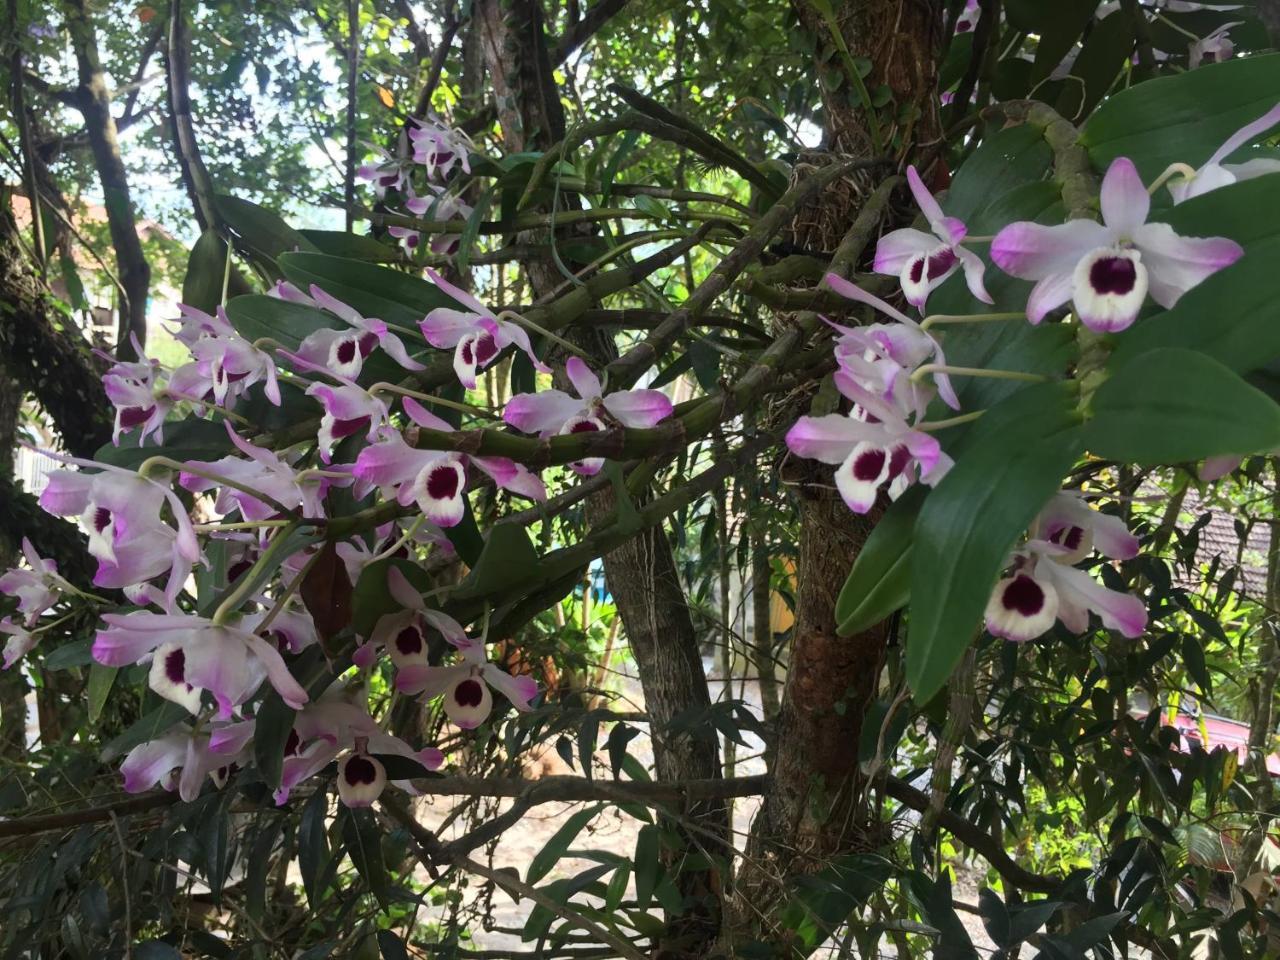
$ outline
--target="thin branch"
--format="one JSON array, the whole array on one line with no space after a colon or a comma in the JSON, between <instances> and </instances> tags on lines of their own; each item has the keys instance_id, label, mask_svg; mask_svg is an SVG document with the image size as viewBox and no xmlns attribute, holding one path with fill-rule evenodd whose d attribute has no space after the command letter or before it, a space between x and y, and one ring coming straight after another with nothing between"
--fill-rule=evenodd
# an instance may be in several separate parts
<instances>
[{"instance_id":1,"label":"thin branch","mask_svg":"<svg viewBox=\"0 0 1280 960\"><path fill-rule=\"evenodd\" d=\"M598 0L582 18L568 28L557 43L551 54L552 66L559 66L603 28L606 23L626 6L629 0Z\"/></svg>"}]
</instances>

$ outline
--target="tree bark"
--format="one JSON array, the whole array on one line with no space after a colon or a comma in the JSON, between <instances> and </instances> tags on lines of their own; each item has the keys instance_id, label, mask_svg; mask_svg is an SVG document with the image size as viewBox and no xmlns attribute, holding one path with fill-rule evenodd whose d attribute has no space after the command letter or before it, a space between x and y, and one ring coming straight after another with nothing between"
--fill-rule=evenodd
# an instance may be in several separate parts
<instances>
[{"instance_id":1,"label":"tree bark","mask_svg":"<svg viewBox=\"0 0 1280 960\"><path fill-rule=\"evenodd\" d=\"M653 738L656 773L658 780L714 779L721 777L718 736L712 730L673 732L671 721L709 711L711 703L695 632L669 540L661 527L648 531L604 557L605 574L637 664ZM546 46L542 14L537 0L476 0L473 13L494 93L507 150L548 149L565 135L565 119ZM675 880L687 910L669 919L655 955L665 957L702 957L719 936L722 877L717 870L684 867ZM672 869L701 853L722 854L729 829L723 799L693 801L684 812L686 824L669 823L681 838L681 848L665 852ZM545 295L564 280L555 265L544 259L523 263L535 295ZM592 329L580 343L601 364L617 356L613 337ZM614 491L608 489L588 499L586 513L593 524L614 511Z\"/></svg>"},{"instance_id":2,"label":"tree bark","mask_svg":"<svg viewBox=\"0 0 1280 960\"><path fill-rule=\"evenodd\" d=\"M84 117L91 149L103 192L109 230L117 261L117 270L126 301L121 304L117 348L118 357L135 359L131 338L135 336L141 346L146 344L146 311L150 271L137 231L135 210L130 194L127 175L120 152L116 124L111 112L111 101L86 0L66 0L66 22L77 60L80 84L75 97L76 105Z\"/></svg>"},{"instance_id":3,"label":"tree bark","mask_svg":"<svg viewBox=\"0 0 1280 960\"><path fill-rule=\"evenodd\" d=\"M799 499L800 530L796 617L787 675L778 720L771 783L753 826L732 902L727 946L753 939L786 940L770 905L786 903L788 882L777 879L819 871L843 853L879 847L885 837L875 811L864 803L865 784L858 770L857 747L864 716L875 695L889 633L886 623L849 637L838 636L834 606L847 574L879 515L855 516L835 493L830 469L807 462L797 465L792 485ZM833 5L834 19L853 58L866 57L873 66L864 83L871 89L887 83L899 110L887 108L873 129L842 55L817 58L828 152L867 159L889 143L929 144L939 136L935 93L941 10L930 0L846 0ZM830 252L858 214L863 188L850 180L845 189L829 189L795 217L792 239L800 248ZM802 23L819 38L820 47L834 45L826 17L809 0L793 0ZM889 120L905 105L917 106L916 119L899 126Z\"/></svg>"},{"instance_id":4,"label":"tree bark","mask_svg":"<svg viewBox=\"0 0 1280 960\"><path fill-rule=\"evenodd\" d=\"M25 748L26 708L25 699L28 687L20 669L0 670L0 759L16 759L21 757ZM12 477L14 470L14 451L23 390L0 358L0 477ZM20 540L0 530L0 571L13 567L20 556Z\"/></svg>"}]
</instances>

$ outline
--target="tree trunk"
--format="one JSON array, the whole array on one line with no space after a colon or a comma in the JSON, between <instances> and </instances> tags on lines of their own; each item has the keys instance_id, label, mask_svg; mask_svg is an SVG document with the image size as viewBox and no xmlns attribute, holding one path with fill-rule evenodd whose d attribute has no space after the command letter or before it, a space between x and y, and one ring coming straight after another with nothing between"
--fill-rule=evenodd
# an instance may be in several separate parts
<instances>
[{"instance_id":1,"label":"tree trunk","mask_svg":"<svg viewBox=\"0 0 1280 960\"><path fill-rule=\"evenodd\" d=\"M0 670L0 760L21 758L25 748L26 706L25 699L28 687L21 670L15 667L7 670ZM18 421L23 395L21 387L0 358L0 477L12 477L14 470L14 454ZM13 538L0 529L0 572L12 567L20 557L20 538Z\"/></svg>"},{"instance_id":2,"label":"tree trunk","mask_svg":"<svg viewBox=\"0 0 1280 960\"><path fill-rule=\"evenodd\" d=\"M136 218L125 169L119 149L116 124L111 112L111 100L100 59L95 30L92 24L86 0L66 0L66 22L78 64L80 86L76 95L76 103L85 120L87 134L102 188L110 235L117 259L117 270L126 300L121 305L117 353L122 358L135 358L130 338L135 335L139 344L146 345L146 312L150 272L136 228Z\"/></svg>"},{"instance_id":3,"label":"tree trunk","mask_svg":"<svg viewBox=\"0 0 1280 960\"><path fill-rule=\"evenodd\" d=\"M889 634L885 623L850 637L838 637L834 609L842 585L878 514L859 518L847 508L833 489L831 470L808 462L798 466L793 488L799 497L800 531L796 618L788 669L779 716L771 784L753 826L731 910L729 945L755 939L786 940L770 907L787 901L785 877L822 870L841 854L880 846L884 838L875 810L864 804L865 784L859 774L857 746L865 713L875 694ZM833 5L835 21L853 58L866 57L873 67L865 82L870 90L887 83L895 97L873 129L841 55L817 58L828 151L845 156L872 157L892 143L929 144L937 138L936 74L942 12L931 0L847 0ZM858 213L860 188L851 182L848 189L830 189L795 217L792 234L797 248L831 252ZM794 0L801 22L819 38L820 48L833 46L826 18L815 4ZM892 121L906 104L918 107L916 118L898 127Z\"/></svg>"},{"instance_id":4,"label":"tree trunk","mask_svg":"<svg viewBox=\"0 0 1280 960\"><path fill-rule=\"evenodd\" d=\"M657 778L665 780L702 779L720 777L719 741L714 731L674 733L668 729L676 716L694 716L709 709L711 703L695 632L668 538L661 527L652 529L604 557L605 573L637 664L653 740ZM541 10L536 0L477 0L472 11L480 30L480 44L493 88L507 150L547 149L565 135L565 120L547 51ZM684 869L675 880L687 907L681 915L669 918L655 955L666 957L701 957L720 933L721 879L716 869ZM677 823L670 824L681 838L681 848L665 852L672 868L697 854L720 854L729 830L723 801L693 803L684 813L693 830ZM540 260L524 263L535 296L546 295L565 279L551 262ZM617 356L612 338L594 330L585 335L581 344L600 363ZM593 524L613 512L613 490L606 490L587 500L587 516Z\"/></svg>"}]
</instances>

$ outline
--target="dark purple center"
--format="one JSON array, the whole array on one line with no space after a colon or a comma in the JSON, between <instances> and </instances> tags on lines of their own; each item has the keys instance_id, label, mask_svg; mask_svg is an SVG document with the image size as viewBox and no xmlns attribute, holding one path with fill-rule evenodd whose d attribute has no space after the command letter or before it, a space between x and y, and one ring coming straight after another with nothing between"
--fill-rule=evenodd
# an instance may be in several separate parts
<instances>
[{"instance_id":1,"label":"dark purple center","mask_svg":"<svg viewBox=\"0 0 1280 960\"><path fill-rule=\"evenodd\" d=\"M475 352L477 365L483 365L497 355L498 351L497 345L493 337L486 332L479 335L475 342Z\"/></svg>"},{"instance_id":2,"label":"dark purple center","mask_svg":"<svg viewBox=\"0 0 1280 960\"><path fill-rule=\"evenodd\" d=\"M345 365L351 363L354 359L356 354L357 346L355 342L351 340L344 340L339 343L336 353L337 359L339 363Z\"/></svg>"},{"instance_id":3,"label":"dark purple center","mask_svg":"<svg viewBox=\"0 0 1280 960\"><path fill-rule=\"evenodd\" d=\"M470 708L479 706L483 698L483 687L479 681L468 678L459 683L455 688L454 693L455 700L460 706Z\"/></svg>"},{"instance_id":4,"label":"dark purple center","mask_svg":"<svg viewBox=\"0 0 1280 960\"><path fill-rule=\"evenodd\" d=\"M112 516L109 510L104 507L98 507L93 514L93 525L96 533L101 533L112 523Z\"/></svg>"},{"instance_id":5,"label":"dark purple center","mask_svg":"<svg viewBox=\"0 0 1280 960\"><path fill-rule=\"evenodd\" d=\"M120 422L122 428L129 429L144 423L149 419L154 412L154 407L145 408L139 407L134 407L130 408L125 408L120 411Z\"/></svg>"},{"instance_id":6,"label":"dark purple center","mask_svg":"<svg viewBox=\"0 0 1280 960\"><path fill-rule=\"evenodd\" d=\"M185 684L185 655L183 649L179 648L168 653L164 660L164 672L167 679L173 684Z\"/></svg>"},{"instance_id":7,"label":"dark purple center","mask_svg":"<svg viewBox=\"0 0 1280 960\"><path fill-rule=\"evenodd\" d=\"M884 467L886 456L885 450L874 449L865 451L856 457L852 465L851 471L854 478L859 481L868 482L876 480L880 475Z\"/></svg>"},{"instance_id":8,"label":"dark purple center","mask_svg":"<svg viewBox=\"0 0 1280 960\"><path fill-rule=\"evenodd\" d=\"M377 777L377 772L373 762L367 758L359 756L353 756L346 762L343 775L348 783L354 786L374 783Z\"/></svg>"},{"instance_id":9,"label":"dark purple center","mask_svg":"<svg viewBox=\"0 0 1280 960\"><path fill-rule=\"evenodd\" d=\"M594 421L584 419L574 422L570 428L569 433L574 434L599 431L600 428Z\"/></svg>"},{"instance_id":10,"label":"dark purple center","mask_svg":"<svg viewBox=\"0 0 1280 960\"><path fill-rule=\"evenodd\" d=\"M387 187L393 186L398 182L399 178L398 173L391 173L380 178L379 182L382 186Z\"/></svg>"},{"instance_id":11,"label":"dark purple center","mask_svg":"<svg viewBox=\"0 0 1280 960\"><path fill-rule=\"evenodd\" d=\"M298 755L301 741L296 729L291 729L285 743L284 750L284 755L289 756Z\"/></svg>"},{"instance_id":12,"label":"dark purple center","mask_svg":"<svg viewBox=\"0 0 1280 960\"><path fill-rule=\"evenodd\" d=\"M362 357L368 357L378 343L378 338L376 334L370 333L365 333L359 339L359 350Z\"/></svg>"},{"instance_id":13,"label":"dark purple center","mask_svg":"<svg viewBox=\"0 0 1280 960\"><path fill-rule=\"evenodd\" d=\"M912 282L919 283L928 278L940 276L952 267L956 263L957 257L950 248L945 248L926 258L921 258L913 262L910 272Z\"/></svg>"},{"instance_id":14,"label":"dark purple center","mask_svg":"<svg viewBox=\"0 0 1280 960\"><path fill-rule=\"evenodd\" d=\"M408 656L420 653L424 647L422 636L416 627L410 626L400 631L395 640L396 649L402 654Z\"/></svg>"},{"instance_id":15,"label":"dark purple center","mask_svg":"<svg viewBox=\"0 0 1280 960\"><path fill-rule=\"evenodd\" d=\"M1089 275L1090 284L1096 293L1103 295L1125 295L1133 291L1136 281L1136 267L1131 259L1123 257L1103 257L1094 262L1090 268Z\"/></svg>"},{"instance_id":16,"label":"dark purple center","mask_svg":"<svg viewBox=\"0 0 1280 960\"><path fill-rule=\"evenodd\" d=\"M468 365L474 364L474 353L471 341L467 340L462 342L461 347L461 353L464 363Z\"/></svg>"},{"instance_id":17,"label":"dark purple center","mask_svg":"<svg viewBox=\"0 0 1280 960\"><path fill-rule=\"evenodd\" d=\"M1082 527L1071 525L1063 527L1052 534L1048 540L1053 543L1064 547L1070 551L1077 550L1083 541L1084 533Z\"/></svg>"},{"instance_id":18,"label":"dark purple center","mask_svg":"<svg viewBox=\"0 0 1280 960\"><path fill-rule=\"evenodd\" d=\"M901 445L894 448L891 455L888 474L888 479L892 480L901 474L911 459L911 454L905 445Z\"/></svg>"},{"instance_id":19,"label":"dark purple center","mask_svg":"<svg viewBox=\"0 0 1280 960\"><path fill-rule=\"evenodd\" d=\"M253 560L245 558L238 561L233 564L228 568L227 575L228 583L232 583L253 567Z\"/></svg>"},{"instance_id":20,"label":"dark purple center","mask_svg":"<svg viewBox=\"0 0 1280 960\"><path fill-rule=\"evenodd\" d=\"M332 435L336 440L354 434L359 431L366 430L371 419L368 417L360 417L355 419L345 420L335 420L332 429Z\"/></svg>"},{"instance_id":21,"label":"dark purple center","mask_svg":"<svg viewBox=\"0 0 1280 960\"><path fill-rule=\"evenodd\" d=\"M1040 612L1044 608L1045 596L1042 586L1031 577L1021 573L1013 579L1004 590L1002 597L1002 604L1006 610L1011 610L1025 617L1030 617Z\"/></svg>"},{"instance_id":22,"label":"dark purple center","mask_svg":"<svg viewBox=\"0 0 1280 960\"><path fill-rule=\"evenodd\" d=\"M445 500L453 498L458 492L459 485L457 471L451 467L443 466L432 469L428 476L426 484L426 490L429 497L436 500Z\"/></svg>"}]
</instances>

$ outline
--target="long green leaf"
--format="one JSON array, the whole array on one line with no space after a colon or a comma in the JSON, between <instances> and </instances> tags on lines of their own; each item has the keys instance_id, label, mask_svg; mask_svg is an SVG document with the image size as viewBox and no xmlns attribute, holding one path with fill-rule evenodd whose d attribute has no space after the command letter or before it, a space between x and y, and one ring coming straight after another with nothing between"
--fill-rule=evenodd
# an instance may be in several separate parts
<instances>
[{"instance_id":1,"label":"long green leaf","mask_svg":"<svg viewBox=\"0 0 1280 960\"><path fill-rule=\"evenodd\" d=\"M1105 458L1146 466L1198 460L1208 457L1261 452L1280 446L1280 406L1219 362L1197 352L1174 347L1148 351L1122 367L1096 391L1091 404L1091 417L1084 430L1084 441L1092 453Z\"/></svg>"},{"instance_id":2,"label":"long green leaf","mask_svg":"<svg viewBox=\"0 0 1280 960\"><path fill-rule=\"evenodd\" d=\"M571 844L590 821L599 814L603 805L594 805L575 813L563 824L532 860L527 870L526 883L535 884L549 873L565 854Z\"/></svg>"},{"instance_id":3,"label":"long green leaf","mask_svg":"<svg viewBox=\"0 0 1280 960\"><path fill-rule=\"evenodd\" d=\"M916 523L912 568L912 598L906 650L906 676L918 703L927 702L943 685L973 638L990 592L1014 542L1059 485L1080 450L1080 431L1072 391L1064 384L1042 384L1021 391L986 414L993 418L927 500Z\"/></svg>"}]
</instances>

